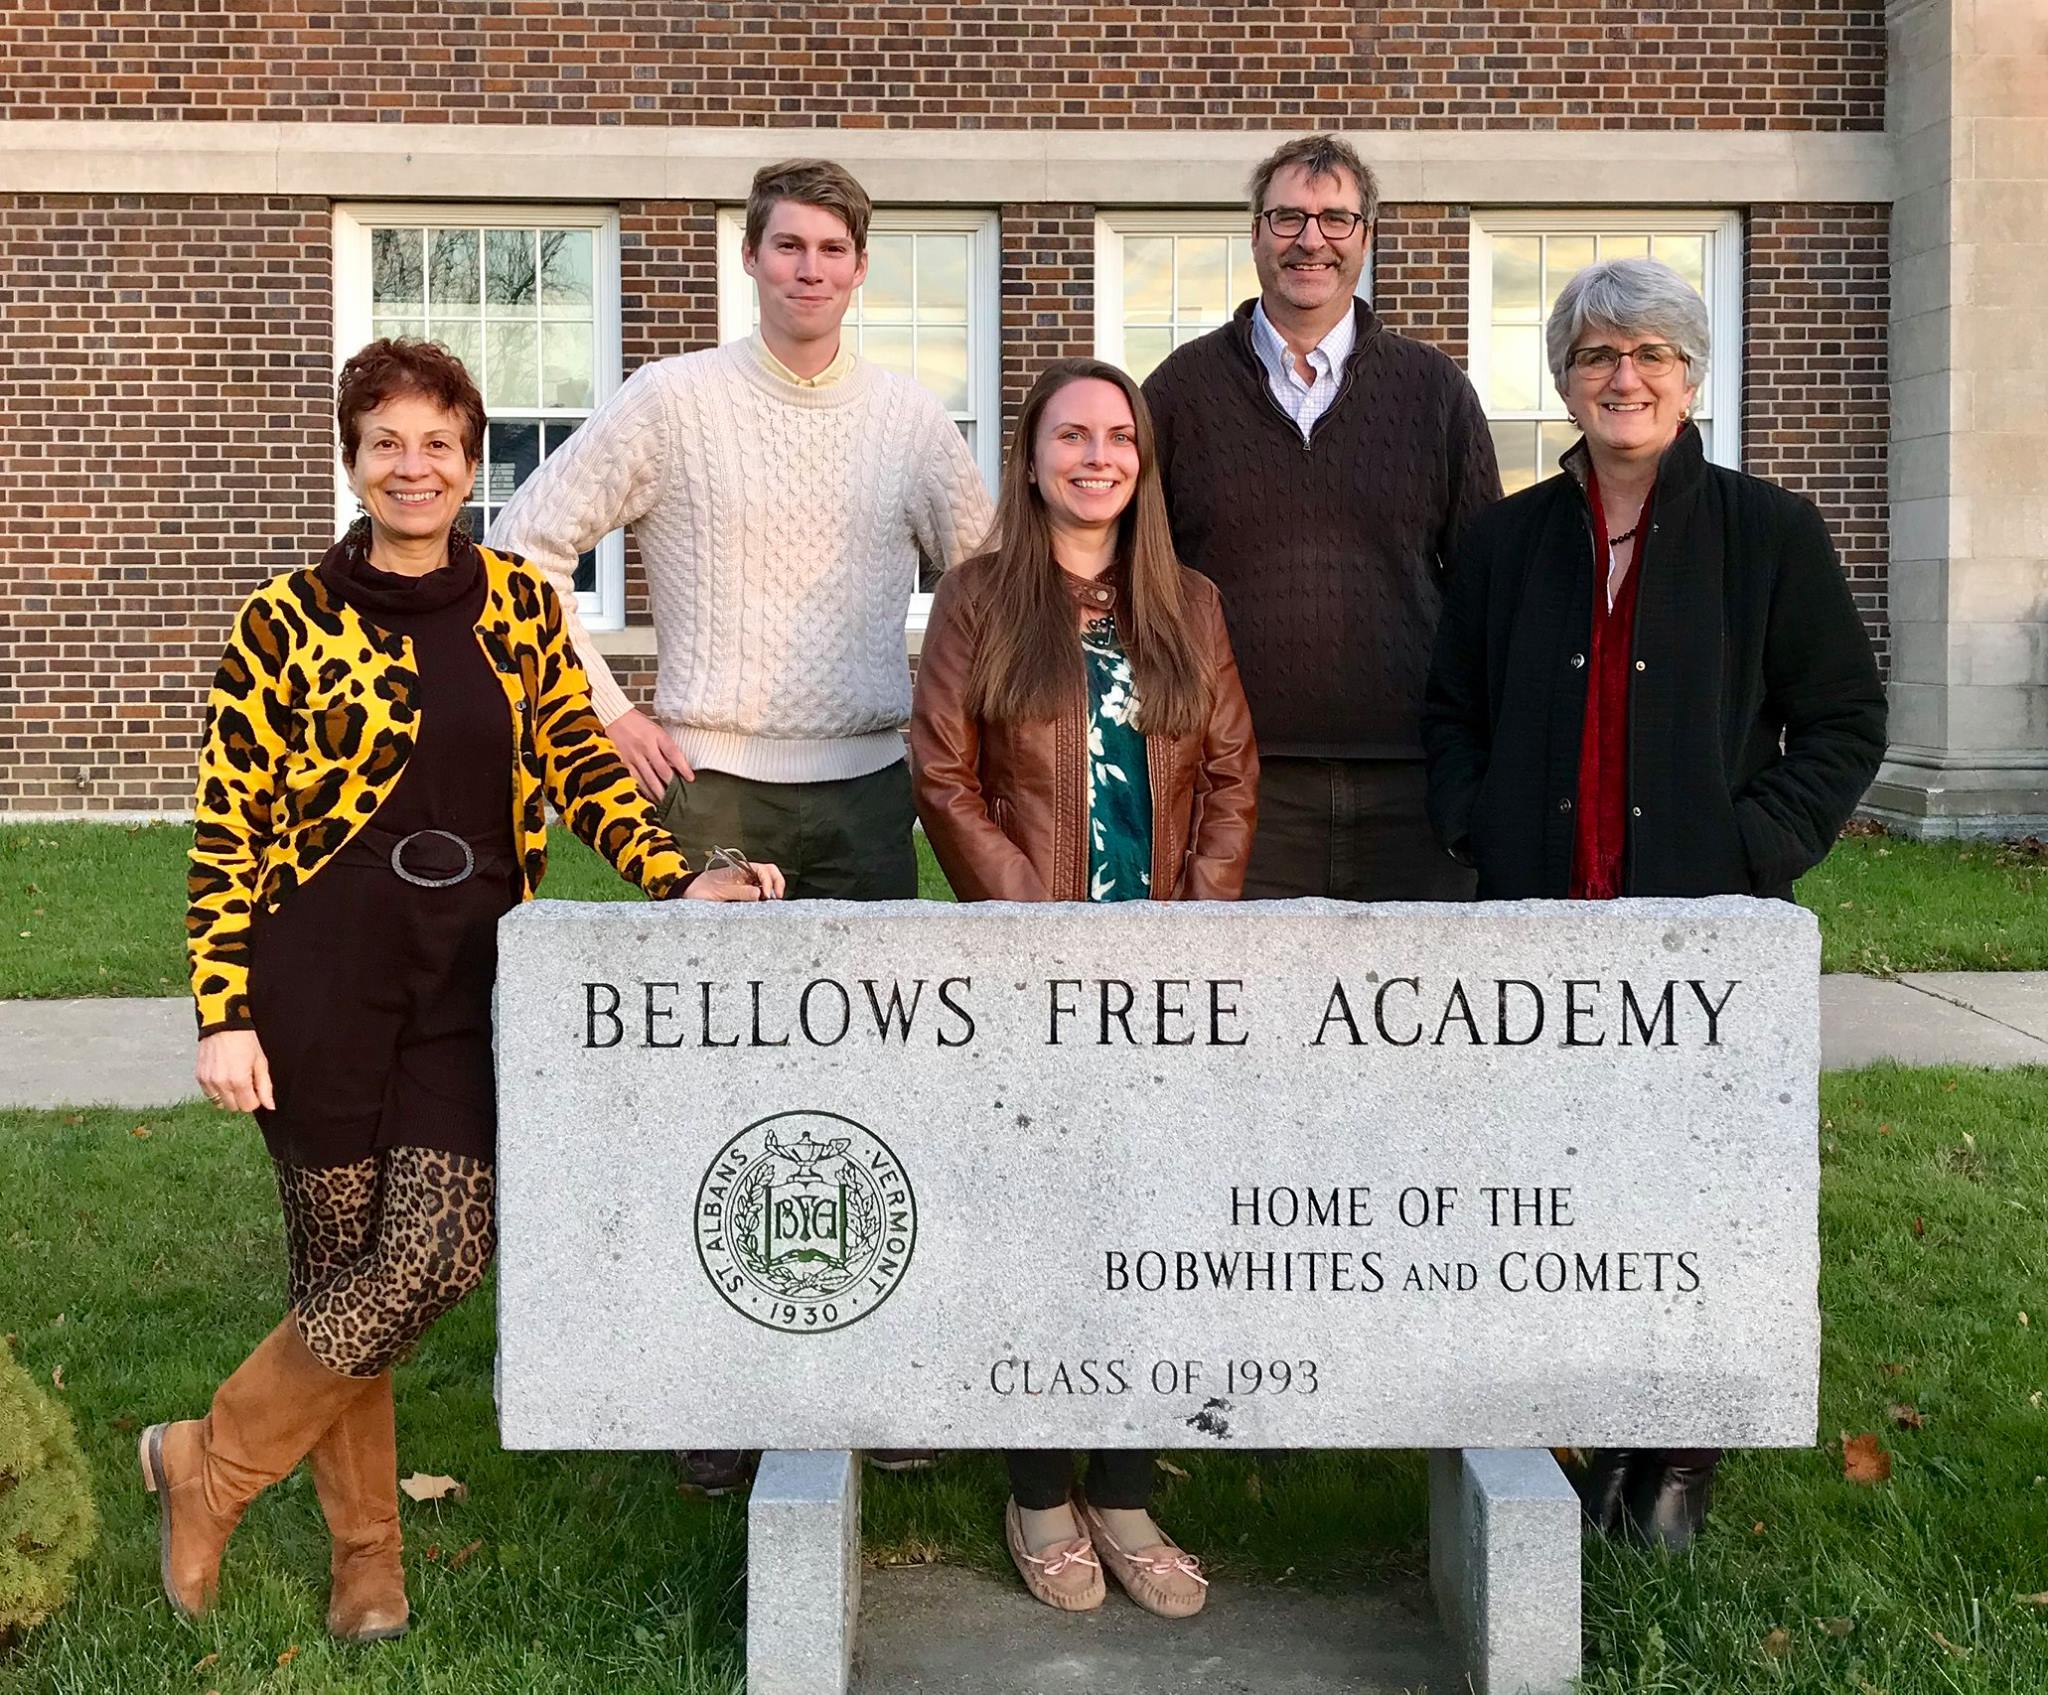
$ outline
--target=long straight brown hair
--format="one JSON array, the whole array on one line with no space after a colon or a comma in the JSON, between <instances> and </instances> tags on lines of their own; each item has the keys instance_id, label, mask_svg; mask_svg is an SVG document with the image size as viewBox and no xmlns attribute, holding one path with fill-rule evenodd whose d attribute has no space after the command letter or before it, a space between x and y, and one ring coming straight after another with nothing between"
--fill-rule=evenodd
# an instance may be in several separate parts
<instances>
[{"instance_id":1,"label":"long straight brown hair","mask_svg":"<svg viewBox=\"0 0 2048 1695\"><path fill-rule=\"evenodd\" d=\"M1118 630L1131 667L1139 706L1133 722L1143 734L1182 735L1195 732L1208 716L1208 690L1191 630L1165 506L1150 412L1135 381L1113 364L1086 358L1064 358L1051 362L1038 376L1017 418L996 510L984 635L968 678L967 710L993 721L1025 721L1058 716L1086 686L1074 609L1054 556L1052 526L1032 472L1037 431L1049 404L1061 389L1078 380L1098 379L1119 387L1130 404L1140 464L1135 490L1119 519L1114 568L1124 574L1129 627Z\"/></svg>"}]
</instances>

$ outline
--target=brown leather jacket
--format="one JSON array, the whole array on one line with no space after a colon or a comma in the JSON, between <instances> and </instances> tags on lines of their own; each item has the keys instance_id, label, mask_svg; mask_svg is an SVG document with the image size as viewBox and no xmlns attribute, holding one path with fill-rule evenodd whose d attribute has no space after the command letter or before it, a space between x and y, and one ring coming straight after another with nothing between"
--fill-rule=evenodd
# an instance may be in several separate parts
<instances>
[{"instance_id":1,"label":"brown leather jacket","mask_svg":"<svg viewBox=\"0 0 2048 1695\"><path fill-rule=\"evenodd\" d=\"M1085 901L1088 897L1086 695L1080 690L1058 719L1019 723L983 723L969 716L964 703L980 627L988 561L976 558L945 574L938 586L918 666L910 740L916 808L940 864L960 900ZM1241 893L1255 828L1258 761L1250 715L1214 585L1183 568L1184 596L1210 681L1211 710L1200 735L1146 738L1153 814L1152 899L1235 899ZM1077 606L1096 612L1122 610L1125 597L1119 583L1065 578Z\"/></svg>"}]
</instances>

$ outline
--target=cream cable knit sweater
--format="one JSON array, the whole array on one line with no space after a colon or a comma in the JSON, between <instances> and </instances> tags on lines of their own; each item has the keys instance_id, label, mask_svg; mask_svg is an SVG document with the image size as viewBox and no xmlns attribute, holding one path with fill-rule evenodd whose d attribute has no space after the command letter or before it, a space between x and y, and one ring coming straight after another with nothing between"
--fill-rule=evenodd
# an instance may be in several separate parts
<instances>
[{"instance_id":1,"label":"cream cable knit sweater","mask_svg":"<svg viewBox=\"0 0 2048 1695\"><path fill-rule=\"evenodd\" d=\"M601 720L608 723L632 707L577 618L572 585L577 556L618 525L633 525L648 579L659 653L654 712L693 765L777 783L859 777L898 760L911 699L903 630L920 551L949 567L983 542L993 514L986 491L956 427L928 391L865 360L828 388L800 388L771 374L743 341L646 365L524 484L490 529L490 545L522 554L555 584Z\"/></svg>"}]
</instances>

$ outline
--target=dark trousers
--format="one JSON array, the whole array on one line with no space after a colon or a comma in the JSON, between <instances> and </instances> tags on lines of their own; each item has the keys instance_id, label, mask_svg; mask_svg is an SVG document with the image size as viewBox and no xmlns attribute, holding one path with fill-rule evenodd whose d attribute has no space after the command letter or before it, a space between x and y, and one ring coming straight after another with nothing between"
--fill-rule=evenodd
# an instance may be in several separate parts
<instances>
[{"instance_id":1,"label":"dark trousers","mask_svg":"<svg viewBox=\"0 0 2048 1695\"><path fill-rule=\"evenodd\" d=\"M784 871L789 899L913 900L918 894L917 862L912 835L914 812L907 761L858 778L808 783L768 783L703 769L691 783L673 779L657 807L656 818L692 866L702 868L713 849L732 848L754 861L775 863Z\"/></svg>"},{"instance_id":2,"label":"dark trousers","mask_svg":"<svg viewBox=\"0 0 2048 1695\"><path fill-rule=\"evenodd\" d=\"M1087 1473L1086 1496L1096 1508L1142 1510L1149 1506L1154 1486L1156 1453L1152 1450L1095 1450ZM1011 1450L1007 1455L1013 1495L1021 1509L1047 1511L1068 1501L1075 1479L1074 1455L1069 1449Z\"/></svg>"},{"instance_id":3,"label":"dark trousers","mask_svg":"<svg viewBox=\"0 0 2048 1695\"><path fill-rule=\"evenodd\" d=\"M1425 812L1426 772L1421 760L1335 760L1261 756L1259 817L1243 899L1272 899L1312 896L1358 901L1464 901L1474 898L1476 873L1453 860L1436 842Z\"/></svg>"}]
</instances>

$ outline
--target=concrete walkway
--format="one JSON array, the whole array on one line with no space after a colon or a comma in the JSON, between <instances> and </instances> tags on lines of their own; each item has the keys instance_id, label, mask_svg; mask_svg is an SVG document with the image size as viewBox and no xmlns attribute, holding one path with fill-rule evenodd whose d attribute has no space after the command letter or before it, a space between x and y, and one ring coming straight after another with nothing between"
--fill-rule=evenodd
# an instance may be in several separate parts
<instances>
[{"instance_id":1,"label":"concrete walkway","mask_svg":"<svg viewBox=\"0 0 2048 1695\"><path fill-rule=\"evenodd\" d=\"M98 1105L157 1109L198 1097L191 1075L195 1029L189 1000L176 998L0 1002L0 1109ZM1993 1067L2048 1064L2048 973L1916 973L1892 981L1846 974L1824 976L1821 985L1823 1065L1850 1069L1888 1059L1911 1065L1960 1064Z\"/></svg>"}]
</instances>

